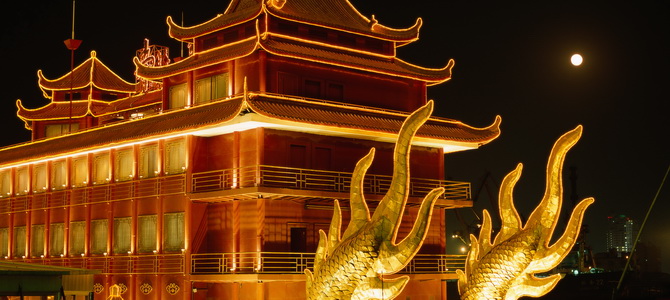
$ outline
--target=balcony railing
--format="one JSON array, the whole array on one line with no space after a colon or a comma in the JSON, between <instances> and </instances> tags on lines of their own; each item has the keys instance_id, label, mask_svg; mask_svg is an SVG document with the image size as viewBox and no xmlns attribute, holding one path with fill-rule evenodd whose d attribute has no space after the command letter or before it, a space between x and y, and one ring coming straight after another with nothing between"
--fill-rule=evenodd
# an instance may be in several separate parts
<instances>
[{"instance_id":1,"label":"balcony railing","mask_svg":"<svg viewBox=\"0 0 670 300\"><path fill-rule=\"evenodd\" d=\"M0 213L17 212L62 207L70 205L80 205L112 201L120 201L134 199L144 197L161 196L182 193L186 193L186 175L183 174L119 182L82 187L70 188L49 191L27 195L22 195L7 197L0 199Z\"/></svg>"},{"instance_id":2,"label":"balcony railing","mask_svg":"<svg viewBox=\"0 0 670 300\"><path fill-rule=\"evenodd\" d=\"M217 253L191 254L191 274L303 274L305 269L313 269L315 253L273 252L238 252L236 253ZM100 270L102 274L184 274L188 271L186 267L187 263L183 254L151 254L147 255L116 255L72 257L29 258L12 260L28 263L76 268ZM411 274L452 274L457 269L464 269L466 255L424 254L417 254L400 273Z\"/></svg>"},{"instance_id":3,"label":"balcony railing","mask_svg":"<svg viewBox=\"0 0 670 300\"><path fill-rule=\"evenodd\" d=\"M191 254L191 274L239 274L262 273L303 274L305 269L313 269L314 259L314 253L272 252L240 252L236 253L219 253ZM417 254L400 273L413 274L448 274L455 273L456 269L464 269L466 255L429 254Z\"/></svg>"},{"instance_id":4,"label":"balcony railing","mask_svg":"<svg viewBox=\"0 0 670 300\"><path fill-rule=\"evenodd\" d=\"M34 258L16 259L15 261L53 266L100 270L102 274L183 274L185 271L185 259L183 254L152 254L148 255L113 255L82 257L66 257Z\"/></svg>"},{"instance_id":5,"label":"balcony railing","mask_svg":"<svg viewBox=\"0 0 670 300\"><path fill-rule=\"evenodd\" d=\"M266 187L348 193L350 186L352 173L263 165L203 172L193 174L191 184L193 193L227 190L249 187ZM409 188L409 197L421 197L425 195L431 190L438 187L445 187L445 192L440 199L453 200L471 200L470 183L453 181L416 178L411 178ZM365 194L384 195L390 186L392 177L387 175L366 174L364 181Z\"/></svg>"}]
</instances>

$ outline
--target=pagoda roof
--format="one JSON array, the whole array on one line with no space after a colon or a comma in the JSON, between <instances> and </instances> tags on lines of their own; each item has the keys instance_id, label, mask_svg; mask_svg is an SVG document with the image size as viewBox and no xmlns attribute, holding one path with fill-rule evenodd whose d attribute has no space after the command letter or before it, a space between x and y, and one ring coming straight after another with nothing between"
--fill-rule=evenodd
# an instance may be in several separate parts
<instances>
[{"instance_id":1,"label":"pagoda roof","mask_svg":"<svg viewBox=\"0 0 670 300\"><path fill-rule=\"evenodd\" d=\"M200 68L243 57L251 54L259 47L258 39L256 36L236 43L227 44L210 50L194 54L183 59L168 65L156 67L151 67L143 65L136 56L133 60L136 67L136 74L141 77L150 80L161 79L170 76L186 72L196 68Z\"/></svg>"},{"instance_id":2,"label":"pagoda roof","mask_svg":"<svg viewBox=\"0 0 670 300\"><path fill-rule=\"evenodd\" d=\"M175 24L170 16L166 19L169 27L169 35L174 38L183 41L207 34L220 29L243 23L254 18L263 13L284 19L307 24L335 29L387 40L407 43L417 40L422 21L419 17L415 24L409 28L399 29L392 28L379 24L374 15L369 18L364 16L347 0L232 0L224 13L218 15L212 19L196 26L184 27Z\"/></svg>"},{"instance_id":3,"label":"pagoda roof","mask_svg":"<svg viewBox=\"0 0 670 300\"><path fill-rule=\"evenodd\" d=\"M326 45L306 42L302 43L289 42L285 39L274 38L269 34L265 34L262 39L259 35L234 43L228 44L203 52L192 55L184 59L169 65L158 67L150 67L142 65L136 57L134 61L138 76L151 80L159 79L186 72L193 69L208 66L243 57L251 54L258 49L262 49L274 55L312 61L329 65L370 72L425 81L430 85L438 84L451 79L451 70L455 62L451 59L447 65L441 68L425 68L408 63L398 58L386 56L361 53L351 53L342 51Z\"/></svg>"},{"instance_id":4,"label":"pagoda roof","mask_svg":"<svg viewBox=\"0 0 670 300\"><path fill-rule=\"evenodd\" d=\"M262 127L276 127L299 131L312 128L321 132L326 131L376 140L385 137L391 142L410 113L380 110L373 108L318 101L314 101L259 93L249 93L242 96L190 108L166 112L131 121L116 123L57 137L7 147L0 149L0 165L46 159L53 157L78 153L108 147L120 146L149 138L166 137L185 134L205 135L205 131L216 132L220 129L233 126L246 120L264 124ZM428 141L432 145L458 144L469 148L474 148L487 143L498 137L500 133L500 118L487 128L475 128L453 120L432 117L419 130L415 142Z\"/></svg>"},{"instance_id":5,"label":"pagoda roof","mask_svg":"<svg viewBox=\"0 0 670 300\"><path fill-rule=\"evenodd\" d=\"M383 133L397 134L410 113L405 112L393 111L354 105L344 105L334 102L324 102L286 97L278 95L258 94L250 94L248 104L252 111L270 118L303 123L371 131ZM485 144L494 139L500 134L499 125L502 120L498 116L493 124L485 128L477 128L469 126L459 121L441 118L431 117L417 132L418 137L429 138L455 142Z\"/></svg>"},{"instance_id":6,"label":"pagoda roof","mask_svg":"<svg viewBox=\"0 0 670 300\"><path fill-rule=\"evenodd\" d=\"M153 92L141 94L113 101L82 100L72 101L54 101L44 106L34 109L25 108L20 100L17 100L17 116L25 122L27 128L30 121L56 120L60 120L72 118L80 118L89 115L97 117L121 112L125 110L136 109L161 103L161 91L153 91Z\"/></svg>"},{"instance_id":7,"label":"pagoda roof","mask_svg":"<svg viewBox=\"0 0 670 300\"><path fill-rule=\"evenodd\" d=\"M51 91L66 91L72 89L80 89L92 86L102 90L115 92L130 93L135 92L135 84L127 82L112 71L96 57L96 52L91 50L91 57L62 77L55 79L48 79L44 77L41 70L38 71L38 83L47 98L51 98Z\"/></svg>"}]
</instances>

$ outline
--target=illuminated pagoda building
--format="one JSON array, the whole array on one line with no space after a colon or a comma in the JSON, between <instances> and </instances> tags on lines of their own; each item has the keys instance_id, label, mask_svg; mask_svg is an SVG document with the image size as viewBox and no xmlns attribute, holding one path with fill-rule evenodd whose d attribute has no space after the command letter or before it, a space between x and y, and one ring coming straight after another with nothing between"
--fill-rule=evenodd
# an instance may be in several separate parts
<instances>
[{"instance_id":1,"label":"illuminated pagoda building","mask_svg":"<svg viewBox=\"0 0 670 300\"><path fill-rule=\"evenodd\" d=\"M232 0L225 12L200 25L179 27L168 16L169 36L189 45L189 56L167 59L167 49L146 44L135 59L138 84L127 83L109 69L94 55L60 78L51 80L39 75L39 85L51 103L31 110L18 103L18 115L32 132L33 141L0 149L0 262L97 271L87 276L96 299L107 299L112 287L125 299L305 299L305 267L311 269L320 229L328 231L334 199L341 200L345 225L348 220L349 181L356 162L375 146L377 155L365 178L365 192L372 209L389 187L395 138L405 117L427 102L426 87L450 80L453 61L443 68L433 69L412 65L396 57L396 48L417 41L421 20L408 29L392 29L360 14L347 0L296 0L274 1ZM447 190L437 203L430 227L420 252L403 272L411 277L401 299L446 298L446 279L455 279L454 269L463 265L465 257L445 254L445 209L471 206L470 183L444 180L444 155L450 152L476 149L499 136L499 118L487 128L475 128L454 120L432 117L419 131L412 147L410 199L398 240L408 234L423 196L434 187L444 186ZM66 295L85 294L64 287Z\"/></svg>"}]
</instances>

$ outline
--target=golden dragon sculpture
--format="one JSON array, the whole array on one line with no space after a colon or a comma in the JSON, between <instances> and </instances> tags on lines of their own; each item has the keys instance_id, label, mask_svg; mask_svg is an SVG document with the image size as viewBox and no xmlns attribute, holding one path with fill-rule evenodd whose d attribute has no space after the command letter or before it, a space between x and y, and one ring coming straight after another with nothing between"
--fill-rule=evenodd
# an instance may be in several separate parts
<instances>
[{"instance_id":1,"label":"golden dragon sculpture","mask_svg":"<svg viewBox=\"0 0 670 300\"><path fill-rule=\"evenodd\" d=\"M408 276L400 276L392 279L384 278L403 269L415 255L422 244L430 221L435 200L444 192L443 188L434 189L424 197L412 229L406 238L396 244L397 233L407 199L407 190L409 179L409 151L413 137L418 129L432 113L433 104L430 100L426 105L415 112L403 123L394 152L394 167L391 186L371 216L363 194L363 179L374 157L374 148L356 164L352 177L350 195L351 217L346 230L341 235L341 213L339 202L335 201L333 217L327 234L321 230L314 263L314 271L306 270L306 291L308 300L325 299L393 299L401 293L408 280ZM594 201L591 197L581 201L574 209L563 234L553 245L549 246L562 204L562 167L566 152L578 141L583 127L579 126L561 137L553 147L547 167L547 182L545 195L524 227L513 203L512 191L521 174L522 164L504 178L499 195L499 208L503 226L491 244L492 227L490 214L485 210L479 239L471 235L472 246L467 259L465 271L457 270L459 281L458 289L462 300L487 299L513 300L523 296L539 297L551 290L562 276L558 274L540 278L535 274L549 271L558 265L572 248L578 236L585 210Z\"/></svg>"},{"instance_id":2,"label":"golden dragon sculpture","mask_svg":"<svg viewBox=\"0 0 670 300\"><path fill-rule=\"evenodd\" d=\"M538 278L535 274L547 272L556 267L565 257L573 247L578 236L585 211L593 202L593 198L584 199L573 210L564 233L553 245L549 245L557 223L562 203L562 166L567 152L580 138L583 128L579 126L560 137L552 148L547 167L545 194L541 202L532 213L524 226L514 206L512 196L513 188L520 176L522 168L521 163L503 179L499 194L499 208L502 225L499 232L491 244L491 218L488 212L484 209L482 225L478 239L471 234L471 249L467 258L465 272L457 271L459 279L458 288L462 300L489 299L515 300L523 296L539 297L550 291L558 282L563 277L559 274Z\"/></svg>"},{"instance_id":3,"label":"golden dragon sculpture","mask_svg":"<svg viewBox=\"0 0 670 300\"><path fill-rule=\"evenodd\" d=\"M351 217L346 230L341 235L341 213L339 203L335 201L333 217L327 234L321 230L319 243L316 252L313 272L306 270L306 284L307 300L323 299L393 299L402 291L408 280L408 275L389 279L383 277L401 271L414 256L422 244L429 225L435 200L444 192L444 188L437 188L428 193L422 202L413 227L407 237L396 244L396 236L406 203L409 178L409 153L411 142L417 130L431 115L434 103L430 101L426 105L414 112L402 125L394 151L394 165L392 181L389 189L371 216L363 194L363 179L372 162L375 152L374 148L356 164L351 180L350 199Z\"/></svg>"}]
</instances>

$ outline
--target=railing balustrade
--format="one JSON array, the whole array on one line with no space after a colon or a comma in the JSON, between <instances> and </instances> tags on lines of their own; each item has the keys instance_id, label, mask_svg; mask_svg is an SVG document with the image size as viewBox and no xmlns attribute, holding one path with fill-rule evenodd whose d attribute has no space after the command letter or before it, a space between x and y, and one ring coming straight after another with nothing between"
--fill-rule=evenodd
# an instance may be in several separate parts
<instances>
[{"instance_id":1,"label":"railing balustrade","mask_svg":"<svg viewBox=\"0 0 670 300\"><path fill-rule=\"evenodd\" d=\"M97 256L73 257L26 258L14 260L22 262L54 266L100 270L102 274L182 274L186 271L185 266L185 256L182 254L149 254L147 255L113 255Z\"/></svg>"},{"instance_id":2,"label":"railing balustrade","mask_svg":"<svg viewBox=\"0 0 670 300\"><path fill-rule=\"evenodd\" d=\"M247 167L235 168L212 171L193 173L191 182L192 192L207 192L249 187L272 187L292 189L337 192L345 193L349 192L352 173L275 166L263 165L256 165ZM416 178L411 178L409 188L409 197L420 197L425 195L431 190L438 187L445 187L445 192L441 198L448 200L471 200L470 183L453 181ZM364 180L364 189L367 194L384 194L389 188L392 177L387 175L367 174Z\"/></svg>"},{"instance_id":3,"label":"railing balustrade","mask_svg":"<svg viewBox=\"0 0 670 300\"><path fill-rule=\"evenodd\" d=\"M96 203L102 203L110 201L121 201L137 198L186 193L186 174L173 175L97 185L84 187L70 188L49 191L37 193L30 195L24 195L0 198L0 214L5 213L54 208L72 205L80 205Z\"/></svg>"},{"instance_id":4,"label":"railing balustrade","mask_svg":"<svg viewBox=\"0 0 670 300\"><path fill-rule=\"evenodd\" d=\"M303 274L305 269L313 269L314 259L314 253L274 252L238 252L234 253L215 253L191 254L191 274L236 274L259 273L266 274L270 273L293 274ZM455 273L456 269L464 269L466 255L431 254L417 254L400 273L413 274L425 273L434 274L448 274Z\"/></svg>"},{"instance_id":5,"label":"railing balustrade","mask_svg":"<svg viewBox=\"0 0 670 300\"><path fill-rule=\"evenodd\" d=\"M235 253L216 253L190 254L191 274L303 274L305 269L313 269L315 253L277 252L237 252ZM34 258L14 259L14 261L55 266L100 270L102 274L184 274L190 270L185 269L186 264L185 255L181 254L150 254L146 255L116 255ZM428 254L417 254L400 273L411 274L454 274L456 269L464 269L466 255Z\"/></svg>"}]
</instances>

